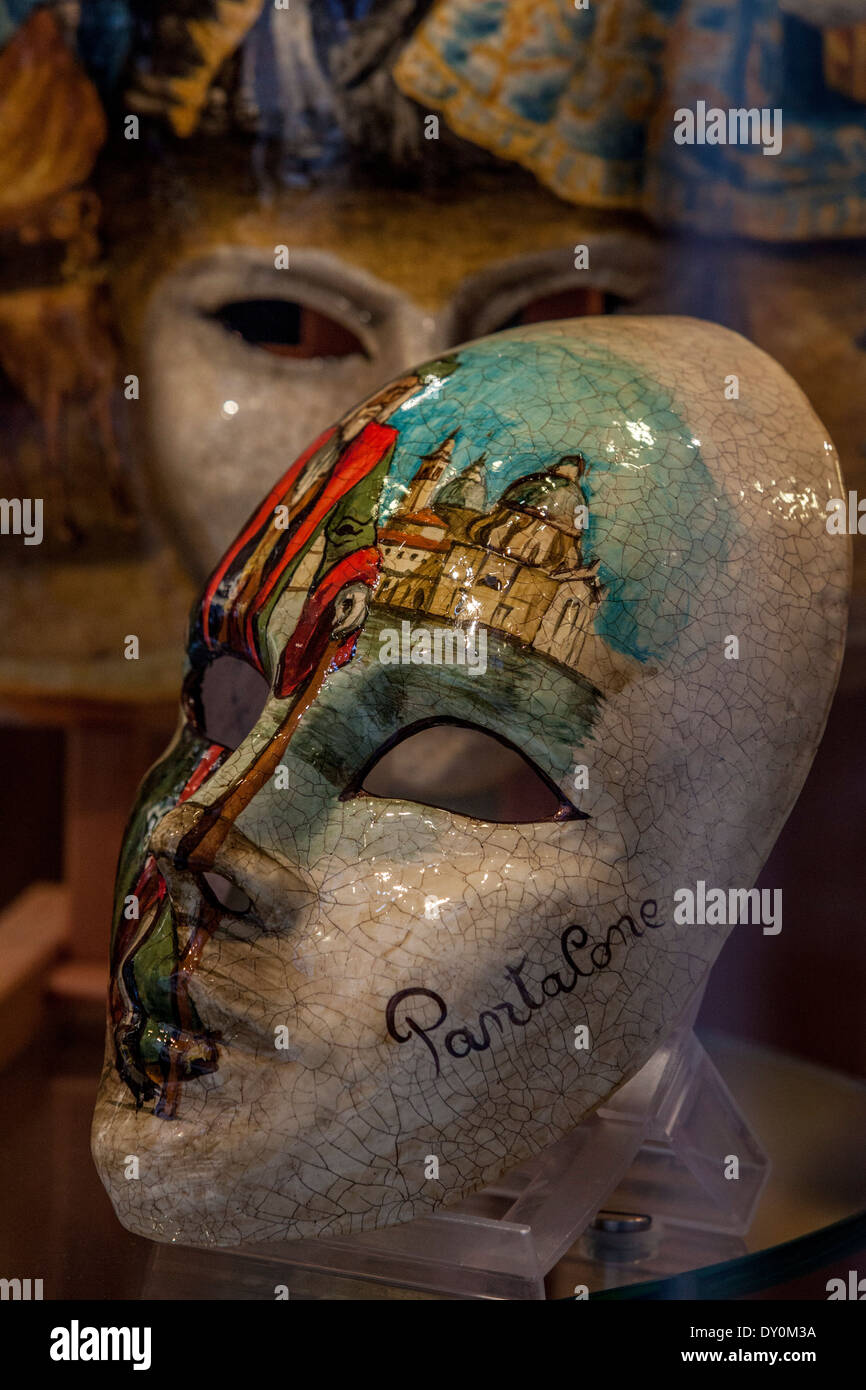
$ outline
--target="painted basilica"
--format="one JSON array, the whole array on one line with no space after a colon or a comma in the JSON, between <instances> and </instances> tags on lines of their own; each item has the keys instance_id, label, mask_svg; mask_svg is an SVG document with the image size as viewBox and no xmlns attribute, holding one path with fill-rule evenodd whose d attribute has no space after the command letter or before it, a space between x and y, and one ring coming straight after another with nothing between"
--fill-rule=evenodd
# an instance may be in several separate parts
<instances>
[{"instance_id":1,"label":"painted basilica","mask_svg":"<svg viewBox=\"0 0 866 1390\"><path fill-rule=\"evenodd\" d=\"M524 476L511 485L488 511L483 454L443 486L440 481L453 453L455 438L452 434L422 460L404 498L379 529L378 540L383 557L382 578L375 597L380 604L468 625L477 623L517 639L572 669L578 666L603 591L597 577L598 561L585 565L582 550L583 526L587 517L586 497L580 483L586 464L579 454L564 456L549 470Z\"/></svg>"}]
</instances>

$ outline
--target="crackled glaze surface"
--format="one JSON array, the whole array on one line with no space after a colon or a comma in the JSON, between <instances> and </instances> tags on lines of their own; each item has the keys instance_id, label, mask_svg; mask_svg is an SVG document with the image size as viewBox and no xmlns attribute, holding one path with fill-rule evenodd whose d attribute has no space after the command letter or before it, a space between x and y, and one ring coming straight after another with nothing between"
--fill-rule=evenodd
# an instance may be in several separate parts
<instances>
[{"instance_id":1,"label":"crackled glaze surface","mask_svg":"<svg viewBox=\"0 0 866 1390\"><path fill-rule=\"evenodd\" d=\"M825 720L841 657L848 572L847 545L825 531L825 501L842 494L834 448L801 392L772 360L729 331L693 320L618 318L529 326L467 345L398 379L318 438L278 483L214 573L192 617L182 720L173 744L145 781L127 834L118 877L108 1049L94 1125L94 1157L121 1221L155 1239L224 1244L356 1231L403 1221L451 1203L558 1138L638 1068L676 1021L719 953L727 928L675 925L673 892L702 879L722 887L751 887L804 780ZM506 790L486 818L449 808L448 784L461 770L423 744L401 795L370 794L367 777L382 751L434 723L487 733L490 774L517 748L549 804ZM265 707L237 745L208 731L203 684L222 662L268 682ZM484 662L451 660L440 634L484 644ZM577 1024L588 1026L590 1047L575 1048ZM438 1179L424 1176L429 1155L439 1158ZM730 374L739 377L739 399L726 398Z\"/></svg>"}]
</instances>

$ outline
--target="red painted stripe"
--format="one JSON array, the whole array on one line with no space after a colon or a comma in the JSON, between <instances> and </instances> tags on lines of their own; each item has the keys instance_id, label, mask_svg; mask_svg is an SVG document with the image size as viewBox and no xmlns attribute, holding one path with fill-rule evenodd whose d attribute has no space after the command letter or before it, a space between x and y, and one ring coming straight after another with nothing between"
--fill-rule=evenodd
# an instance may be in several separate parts
<instances>
[{"instance_id":1,"label":"red painted stripe","mask_svg":"<svg viewBox=\"0 0 866 1390\"><path fill-rule=\"evenodd\" d=\"M300 472L312 456L335 432L333 425L319 435L295 461L274 487L244 528L214 571L208 582L202 602L202 630L206 645L211 646L209 630L210 611L215 593L237 555L261 527L265 519L293 485Z\"/></svg>"},{"instance_id":2,"label":"red painted stripe","mask_svg":"<svg viewBox=\"0 0 866 1390\"><path fill-rule=\"evenodd\" d=\"M155 856L149 853L135 883L133 893L139 900L139 911L140 915L155 902L162 902L168 888L159 870ZM129 934L129 930L123 927L122 932Z\"/></svg>"},{"instance_id":3,"label":"red painted stripe","mask_svg":"<svg viewBox=\"0 0 866 1390\"><path fill-rule=\"evenodd\" d=\"M376 547L367 547L342 558L324 577L316 589L309 594L296 627L282 654L274 691L277 698L285 698L313 671L326 647L333 621L332 604L341 589L349 582L362 580L372 591L376 586L382 560ZM340 667L351 657L357 637L357 631L350 635L334 655L334 665Z\"/></svg>"},{"instance_id":4,"label":"red painted stripe","mask_svg":"<svg viewBox=\"0 0 866 1390\"><path fill-rule=\"evenodd\" d=\"M222 745L212 744L194 769L188 781L181 792L179 798L179 804L187 800L202 784L226 751Z\"/></svg>"},{"instance_id":5,"label":"red painted stripe","mask_svg":"<svg viewBox=\"0 0 866 1390\"><path fill-rule=\"evenodd\" d=\"M433 552L443 552L449 550L451 541L437 541L408 533L389 530L379 532L380 543L385 544L398 545L402 548L411 549L421 549Z\"/></svg>"},{"instance_id":6,"label":"red painted stripe","mask_svg":"<svg viewBox=\"0 0 866 1390\"><path fill-rule=\"evenodd\" d=\"M377 546L362 548L346 556L331 568L319 583L310 599L320 603L327 603L333 600L347 583L358 580L373 588L379 575L381 564L381 559Z\"/></svg>"},{"instance_id":7,"label":"red painted stripe","mask_svg":"<svg viewBox=\"0 0 866 1390\"><path fill-rule=\"evenodd\" d=\"M254 622L285 570L330 511L345 495L375 467L399 435L395 428L373 421L368 423L340 457L314 507L290 542L279 564L259 590L247 613L244 630L244 641L248 651L255 652Z\"/></svg>"}]
</instances>

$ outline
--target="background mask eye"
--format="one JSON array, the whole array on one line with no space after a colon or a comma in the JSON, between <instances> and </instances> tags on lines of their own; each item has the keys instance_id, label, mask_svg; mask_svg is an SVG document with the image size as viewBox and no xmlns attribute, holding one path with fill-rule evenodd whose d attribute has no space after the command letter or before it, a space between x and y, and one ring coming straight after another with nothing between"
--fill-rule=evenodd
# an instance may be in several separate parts
<instances>
[{"instance_id":1,"label":"background mask eye","mask_svg":"<svg viewBox=\"0 0 866 1390\"><path fill-rule=\"evenodd\" d=\"M345 798L360 795L415 802L486 821L510 824L584 818L535 764L508 742L477 727L441 722L405 732L395 741L379 750L343 794Z\"/></svg>"},{"instance_id":2,"label":"background mask eye","mask_svg":"<svg viewBox=\"0 0 866 1390\"><path fill-rule=\"evenodd\" d=\"M359 338L342 324L311 306L282 298L257 298L228 302L210 315L227 330L238 335L248 343L275 355L298 359L339 358L356 355L368 358L368 353Z\"/></svg>"},{"instance_id":3,"label":"background mask eye","mask_svg":"<svg viewBox=\"0 0 866 1390\"><path fill-rule=\"evenodd\" d=\"M538 296L527 301L506 319L496 324L495 332L527 324L587 316L595 316L615 313L624 302L620 297L596 287L585 287L566 290Z\"/></svg>"},{"instance_id":4,"label":"background mask eye","mask_svg":"<svg viewBox=\"0 0 866 1390\"><path fill-rule=\"evenodd\" d=\"M269 684L256 669L240 659L223 654L206 666L189 695L188 704L200 733L210 742L232 749L240 745L258 721L270 692Z\"/></svg>"}]
</instances>

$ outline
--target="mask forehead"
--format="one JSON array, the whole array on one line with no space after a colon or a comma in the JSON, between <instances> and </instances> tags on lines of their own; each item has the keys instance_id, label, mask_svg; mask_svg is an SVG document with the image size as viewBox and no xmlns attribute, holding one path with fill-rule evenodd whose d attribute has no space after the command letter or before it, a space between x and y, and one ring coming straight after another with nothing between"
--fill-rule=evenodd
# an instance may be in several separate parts
<instances>
[{"instance_id":1,"label":"mask forehead","mask_svg":"<svg viewBox=\"0 0 866 1390\"><path fill-rule=\"evenodd\" d=\"M617 652L638 662L666 657L689 613L670 599L671 557L680 556L680 582L694 582L704 561L722 557L735 529L733 512L712 481L701 455L700 442L677 412L671 392L648 371L601 343L579 343L526 329L484 340L459 354L461 369L434 400L422 394L396 412L401 435L385 489L385 518L405 515L408 489L413 488L415 510L430 503L477 550L484 547L517 567L535 569L537 597L511 619L512 635L545 650L534 624L543 625L545 574L550 593L576 579L599 581L595 593L586 595L593 612L588 628ZM436 441L428 473L439 463L440 477L419 489L418 458L431 454L431 441ZM504 601L498 610L487 602L477 610L496 627L508 624ZM554 657L568 667L577 666L577 656L558 646ZM478 553L472 574L482 578Z\"/></svg>"},{"instance_id":2,"label":"mask forehead","mask_svg":"<svg viewBox=\"0 0 866 1390\"><path fill-rule=\"evenodd\" d=\"M730 506L713 486L695 436L673 407L670 392L618 355L597 344L583 348L550 340L525 341L526 331L480 342L393 384L314 441L267 497L208 583L193 629L192 651L244 654L264 670L274 661L297 616L297 602L279 602L284 593L305 592L331 575L331 587L358 577L371 584L375 607L401 608L465 626L474 622L577 671L583 647L588 671L617 684L632 663L665 658L689 616L688 591L709 562L721 559L737 527ZM639 545L635 524L651 523L651 543ZM684 600L671 602L673 570Z\"/></svg>"}]
</instances>

